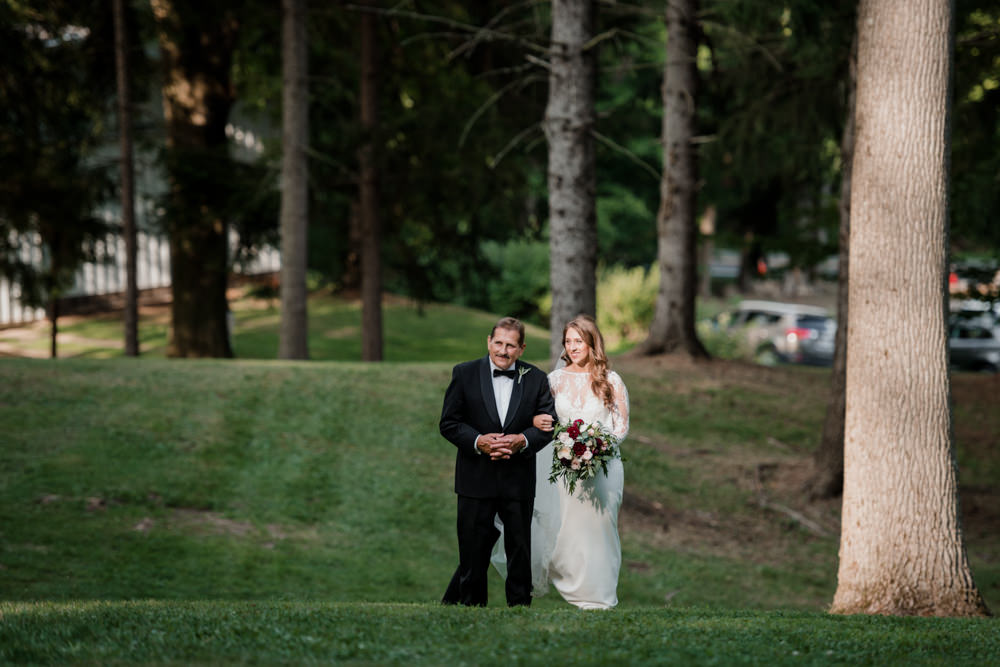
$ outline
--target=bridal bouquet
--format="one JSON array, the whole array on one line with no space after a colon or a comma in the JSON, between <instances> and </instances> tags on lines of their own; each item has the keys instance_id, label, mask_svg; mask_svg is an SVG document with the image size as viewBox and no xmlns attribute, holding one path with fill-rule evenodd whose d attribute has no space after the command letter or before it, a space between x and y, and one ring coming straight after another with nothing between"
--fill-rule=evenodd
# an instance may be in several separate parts
<instances>
[{"instance_id":1,"label":"bridal bouquet","mask_svg":"<svg viewBox=\"0 0 1000 667\"><path fill-rule=\"evenodd\" d=\"M595 477L599 468L607 476L607 462L620 456L620 451L615 437L598 422L587 424L580 418L572 422L561 422L554 428L553 453L553 462L548 481L553 482L562 477L568 485L570 493L574 491L577 481Z\"/></svg>"}]
</instances>

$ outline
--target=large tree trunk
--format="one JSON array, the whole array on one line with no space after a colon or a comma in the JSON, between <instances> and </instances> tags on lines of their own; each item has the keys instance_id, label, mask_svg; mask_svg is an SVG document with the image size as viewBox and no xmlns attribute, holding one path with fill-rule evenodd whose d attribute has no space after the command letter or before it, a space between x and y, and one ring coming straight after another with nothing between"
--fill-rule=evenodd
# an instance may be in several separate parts
<instances>
[{"instance_id":1,"label":"large tree trunk","mask_svg":"<svg viewBox=\"0 0 1000 667\"><path fill-rule=\"evenodd\" d=\"M855 38L849 58L849 66L846 121L841 141L841 185L839 209L837 326L829 397L820 444L813 457L813 472L807 484L807 491L812 499L836 497L842 493L844 466L844 433L847 343L849 266L851 180L855 134L856 66L856 54L857 42Z\"/></svg>"},{"instance_id":2,"label":"large tree trunk","mask_svg":"<svg viewBox=\"0 0 1000 667\"><path fill-rule=\"evenodd\" d=\"M549 96L543 125L549 148L548 165L548 188L550 224L550 280L552 293L550 355L554 364L562 352L562 333L565 323L580 314L596 315L596 261L595 158L592 134L595 118L594 107L596 50L586 45L593 35L595 12L593 0L553 0L550 57Z\"/></svg>"},{"instance_id":3,"label":"large tree trunk","mask_svg":"<svg viewBox=\"0 0 1000 667\"><path fill-rule=\"evenodd\" d=\"M361 241L362 357L362 361L381 361L383 357L381 238L377 188L377 173L374 135L377 130L377 45L376 14L371 11L364 11L361 16L361 49L360 116L365 140L359 152L359 206Z\"/></svg>"},{"instance_id":4,"label":"large tree trunk","mask_svg":"<svg viewBox=\"0 0 1000 667\"><path fill-rule=\"evenodd\" d=\"M951 20L950 0L861 0L858 21L858 67L856 128L851 205L850 321L848 326L844 494L838 582L832 612L914 615L979 615L988 613L968 566L958 507L958 488L952 441L946 321L947 296L946 287Z\"/></svg>"},{"instance_id":5,"label":"large tree trunk","mask_svg":"<svg viewBox=\"0 0 1000 667\"><path fill-rule=\"evenodd\" d=\"M169 239L172 289L172 323L167 355L175 357L232 357L227 322L228 237L224 206L229 198L229 156L225 129L234 98L231 82L231 58L239 26L234 10L183 0L150 0L157 25L164 74L163 95L167 135L167 167L170 189L167 225Z\"/></svg>"},{"instance_id":6,"label":"large tree trunk","mask_svg":"<svg viewBox=\"0 0 1000 667\"><path fill-rule=\"evenodd\" d=\"M697 250L696 239L697 159L692 140L695 135L695 119L697 92L696 56L698 39L697 0L670 0L666 10L667 40L662 90L663 110L662 131L663 153L663 169L660 187L660 206L657 217L660 284L648 337L635 351L639 354L656 354L668 352L682 352L692 357L705 358L709 356L695 333L695 300L697 288Z\"/></svg>"},{"instance_id":7,"label":"large tree trunk","mask_svg":"<svg viewBox=\"0 0 1000 667\"><path fill-rule=\"evenodd\" d=\"M281 318L278 357L284 359L308 359L307 294L306 276L307 264L308 200L308 161L306 149L308 144L308 60L305 0L283 0L282 40L283 90L283 119L280 226L282 254L281 277Z\"/></svg>"},{"instance_id":8,"label":"large tree trunk","mask_svg":"<svg viewBox=\"0 0 1000 667\"><path fill-rule=\"evenodd\" d=\"M129 57L124 0L113 0L113 12L115 32L116 76L117 80L119 131L121 158L120 170L121 188L121 213L126 252L126 281L124 319L125 356L139 356L138 329L138 297L136 261L137 257L137 245L134 206L134 180L132 126L132 106L131 102Z\"/></svg>"}]
</instances>

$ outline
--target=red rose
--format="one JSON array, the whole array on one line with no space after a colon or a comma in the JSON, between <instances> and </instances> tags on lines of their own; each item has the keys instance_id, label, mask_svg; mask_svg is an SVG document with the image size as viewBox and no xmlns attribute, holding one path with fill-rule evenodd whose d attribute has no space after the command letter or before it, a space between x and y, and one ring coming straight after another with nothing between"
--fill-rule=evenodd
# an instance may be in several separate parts
<instances>
[{"instance_id":1,"label":"red rose","mask_svg":"<svg viewBox=\"0 0 1000 667\"><path fill-rule=\"evenodd\" d=\"M598 438L596 438L596 448L594 449L602 451L604 450L604 443L602 439Z\"/></svg>"},{"instance_id":2,"label":"red rose","mask_svg":"<svg viewBox=\"0 0 1000 667\"><path fill-rule=\"evenodd\" d=\"M567 433L570 437L575 439L580 436L580 431L578 427L574 424L567 428Z\"/></svg>"},{"instance_id":3,"label":"red rose","mask_svg":"<svg viewBox=\"0 0 1000 667\"><path fill-rule=\"evenodd\" d=\"M583 455L587 448L585 444L580 442L576 442L573 446L573 451L574 455L578 457Z\"/></svg>"}]
</instances>

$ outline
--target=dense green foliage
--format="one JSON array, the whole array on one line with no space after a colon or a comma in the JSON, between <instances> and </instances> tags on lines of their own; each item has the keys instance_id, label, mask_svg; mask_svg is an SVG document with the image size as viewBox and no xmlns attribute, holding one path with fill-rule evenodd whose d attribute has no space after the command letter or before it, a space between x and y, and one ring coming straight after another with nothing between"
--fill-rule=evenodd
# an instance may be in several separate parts
<instances>
[{"instance_id":1,"label":"dense green foliage","mask_svg":"<svg viewBox=\"0 0 1000 667\"><path fill-rule=\"evenodd\" d=\"M44 305L72 285L76 268L86 259L96 259L92 242L108 231L109 226L97 217L97 206L111 196L109 163L98 154L114 94L114 63L110 40L112 25L109 7L99 9L78 3L55 1L33 10L18 3L0 2L0 71L0 172L4 173L0 196L0 276L7 276L20 286L23 301L34 306ZM44 255L44 263L36 261L34 246Z\"/></svg>"},{"instance_id":2,"label":"dense green foliage","mask_svg":"<svg viewBox=\"0 0 1000 667\"><path fill-rule=\"evenodd\" d=\"M376 4L379 29L379 124L376 132L386 288L418 299L453 302L543 321L547 234L545 143L540 124L546 101L549 17L545 3L427 1ZM855 28L853 2L732 3L704 0L701 13L699 125L700 208L714 207L717 214L716 247L740 248L748 261L766 250L785 250L795 265L808 268L836 251L837 200L849 54ZM8 183L0 194L0 245L10 242L9 231L41 230L58 247L72 249L59 269L68 276L93 235L82 223L98 203L115 201L107 179L95 166L114 167L114 158L84 159L103 143L102 155L114 155L113 84L109 13L72 2L0 2L6 39L0 130ZM595 45L599 53L597 144L599 256L605 266L650 266L654 260L659 189L662 66L665 34L662 2L601 3ZM354 203L357 195L357 148L365 139L358 125L358 6L310 3L311 142L310 267L334 287L352 289L358 281ZM231 122L263 139L263 153L234 149L235 159L192 160L171 169L216 183L214 205L242 239L236 262L276 235L280 141L280 10L273 2L245 3L231 63L236 103ZM952 237L957 254L996 255L997 155L1000 7L996 0L962 0L956 3L955 113L953 118ZM135 51L135 91L158 93L136 109L139 141L144 144L139 177L149 183L164 179L153 158L163 155L164 129L155 64L157 37L148 2L128 3L131 33L147 48ZM159 183L139 217L147 225L166 223L184 212ZM40 283L2 247L4 273L30 288ZM72 40L39 40L68 26L82 28ZM199 4L184 5L195 19Z\"/></svg>"},{"instance_id":3,"label":"dense green foliage","mask_svg":"<svg viewBox=\"0 0 1000 667\"><path fill-rule=\"evenodd\" d=\"M787 250L795 265L809 268L837 250L836 202L839 191L839 142L846 115L848 60L854 29L854 2L821 2L798 0L780 5L761 3L713 3L705 27L707 49L702 67L705 94L698 112L706 132L714 138L702 151L705 188L701 195L702 205L714 204L718 210L721 239L754 255L770 250Z\"/></svg>"},{"instance_id":4,"label":"dense green foliage","mask_svg":"<svg viewBox=\"0 0 1000 667\"><path fill-rule=\"evenodd\" d=\"M952 210L953 244L960 253L1000 256L1000 227L994 222L1000 206L1000 188L996 182L1000 173L1000 153L995 149L1000 142L1000 6L992 0L957 0L956 5L956 33L952 181Z\"/></svg>"}]
</instances>

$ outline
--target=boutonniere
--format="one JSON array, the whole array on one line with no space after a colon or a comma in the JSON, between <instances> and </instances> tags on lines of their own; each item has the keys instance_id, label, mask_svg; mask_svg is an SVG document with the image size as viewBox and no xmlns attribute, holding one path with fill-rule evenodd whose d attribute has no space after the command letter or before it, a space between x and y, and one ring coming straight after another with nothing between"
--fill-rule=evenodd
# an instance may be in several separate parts
<instances>
[{"instance_id":1,"label":"boutonniere","mask_svg":"<svg viewBox=\"0 0 1000 667\"><path fill-rule=\"evenodd\" d=\"M520 384L523 376L531 371L531 367L524 366L519 368L518 369L518 376L517 383Z\"/></svg>"}]
</instances>

